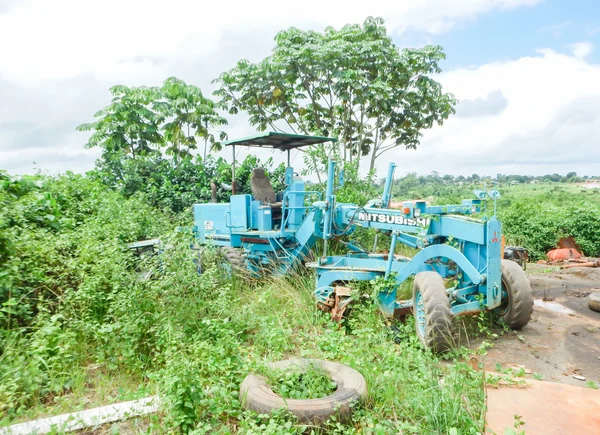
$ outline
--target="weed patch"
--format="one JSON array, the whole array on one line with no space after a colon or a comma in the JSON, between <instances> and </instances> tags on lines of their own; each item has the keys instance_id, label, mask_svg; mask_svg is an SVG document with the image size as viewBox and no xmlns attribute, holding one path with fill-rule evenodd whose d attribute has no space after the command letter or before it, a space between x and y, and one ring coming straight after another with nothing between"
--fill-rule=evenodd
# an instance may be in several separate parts
<instances>
[{"instance_id":1,"label":"weed patch","mask_svg":"<svg viewBox=\"0 0 600 435\"><path fill-rule=\"evenodd\" d=\"M303 372L284 370L271 371L267 372L267 382L274 392L284 398L291 399L314 399L324 397L333 393L337 387L327 372L311 364Z\"/></svg>"}]
</instances>

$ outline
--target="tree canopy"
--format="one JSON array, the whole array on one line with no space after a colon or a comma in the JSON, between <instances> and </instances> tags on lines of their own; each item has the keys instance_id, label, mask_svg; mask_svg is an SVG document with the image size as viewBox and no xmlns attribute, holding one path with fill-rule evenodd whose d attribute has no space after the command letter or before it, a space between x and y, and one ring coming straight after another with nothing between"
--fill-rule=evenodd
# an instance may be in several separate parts
<instances>
[{"instance_id":1,"label":"tree canopy","mask_svg":"<svg viewBox=\"0 0 600 435\"><path fill-rule=\"evenodd\" d=\"M198 87L190 85L173 76L164 81L161 87L130 87L119 85L113 87L109 90L113 96L111 103L96 113L94 122L80 125L77 129L81 131L94 131L85 148L102 147L102 157L105 163L116 163L126 159L134 159L164 150L177 161L191 156L191 151L197 149L198 138L203 139L205 144L204 157L208 146L212 149L220 149L220 142L227 137L224 131L215 131L215 128L227 125L227 120L218 113L219 104L204 96Z\"/></svg>"},{"instance_id":2,"label":"tree canopy","mask_svg":"<svg viewBox=\"0 0 600 435\"><path fill-rule=\"evenodd\" d=\"M387 33L382 18L369 18L361 25L347 25L339 30L329 27L322 33L291 28L277 34L272 54L258 63L242 60L232 69L221 74L217 81L219 88L215 93L233 114L244 111L250 115L250 123L261 131L268 129L338 137L340 143L325 145L307 153L306 163L309 170L320 172L328 156L333 154L349 163L370 154L370 169L374 168L378 157L395 147L417 148L423 130L442 123L454 111L455 99L453 95L441 92L443 87L430 76L441 71L438 64L445 56L440 46L426 46L420 49L399 49Z\"/></svg>"}]
</instances>

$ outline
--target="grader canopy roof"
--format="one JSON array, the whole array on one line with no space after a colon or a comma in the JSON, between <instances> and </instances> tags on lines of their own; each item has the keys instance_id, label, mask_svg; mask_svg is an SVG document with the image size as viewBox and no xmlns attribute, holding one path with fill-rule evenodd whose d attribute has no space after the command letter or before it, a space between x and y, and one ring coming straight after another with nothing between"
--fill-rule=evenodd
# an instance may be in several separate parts
<instances>
[{"instance_id":1,"label":"grader canopy roof","mask_svg":"<svg viewBox=\"0 0 600 435\"><path fill-rule=\"evenodd\" d=\"M253 136L224 142L224 145L257 147L264 148L270 148L285 151L319 143L331 141L336 142L337 138L292 134L273 132L268 132Z\"/></svg>"}]
</instances>

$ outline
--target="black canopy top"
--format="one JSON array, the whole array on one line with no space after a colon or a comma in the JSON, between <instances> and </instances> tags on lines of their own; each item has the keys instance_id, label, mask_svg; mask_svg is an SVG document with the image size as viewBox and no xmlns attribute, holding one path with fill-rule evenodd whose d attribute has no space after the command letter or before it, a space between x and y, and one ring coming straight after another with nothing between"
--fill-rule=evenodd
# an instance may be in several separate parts
<instances>
[{"instance_id":1,"label":"black canopy top","mask_svg":"<svg viewBox=\"0 0 600 435\"><path fill-rule=\"evenodd\" d=\"M291 134L275 132L268 132L240 139L225 141L224 145L228 146L230 145L234 146L236 145L253 147L270 148L277 149L283 151L300 148L300 147L331 141L336 143L337 138Z\"/></svg>"}]
</instances>

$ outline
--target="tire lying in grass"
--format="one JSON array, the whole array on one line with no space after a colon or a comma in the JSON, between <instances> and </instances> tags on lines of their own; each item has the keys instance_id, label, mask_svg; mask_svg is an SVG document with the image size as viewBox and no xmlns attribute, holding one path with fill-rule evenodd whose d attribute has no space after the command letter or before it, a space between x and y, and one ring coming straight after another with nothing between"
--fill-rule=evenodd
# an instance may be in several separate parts
<instances>
[{"instance_id":1,"label":"tire lying in grass","mask_svg":"<svg viewBox=\"0 0 600 435\"><path fill-rule=\"evenodd\" d=\"M442 277L436 272L427 271L416 274L413 286L413 302L415 322L417 335L424 346L437 353L442 353L452 348L452 314L450 310L450 303Z\"/></svg>"},{"instance_id":2,"label":"tire lying in grass","mask_svg":"<svg viewBox=\"0 0 600 435\"><path fill-rule=\"evenodd\" d=\"M588 297L588 307L592 310L598 312L600 312L600 292L593 292L595 293L591 293Z\"/></svg>"},{"instance_id":3,"label":"tire lying in grass","mask_svg":"<svg viewBox=\"0 0 600 435\"><path fill-rule=\"evenodd\" d=\"M264 377L252 374L245 378L240 387L240 401L244 407L261 414L268 414L281 409L286 409L297 417L299 423L318 425L327 421L331 416L336 415L341 422L345 422L350 418L353 405L367 397L367 387L364 377L357 371L348 366L333 362L315 359L290 359L269 364L269 368L275 370L305 370L312 365L321 369L328 373L337 386L336 390L330 395L321 398L301 400L297 399L286 399L274 393Z\"/></svg>"},{"instance_id":4,"label":"tire lying in grass","mask_svg":"<svg viewBox=\"0 0 600 435\"><path fill-rule=\"evenodd\" d=\"M526 274L520 266L515 262L508 260L501 260L502 287L508 293L508 298L504 301L499 312L504 322L513 329L517 330L521 329L530 321L533 311L533 305L534 303L530 283Z\"/></svg>"}]
</instances>

